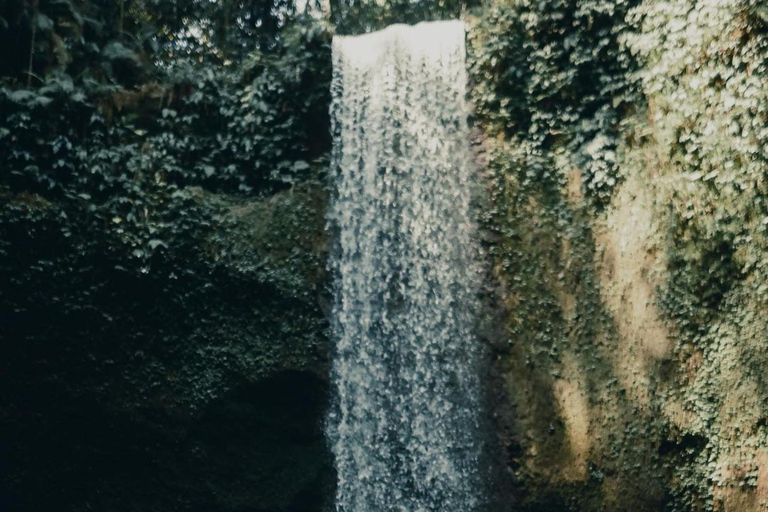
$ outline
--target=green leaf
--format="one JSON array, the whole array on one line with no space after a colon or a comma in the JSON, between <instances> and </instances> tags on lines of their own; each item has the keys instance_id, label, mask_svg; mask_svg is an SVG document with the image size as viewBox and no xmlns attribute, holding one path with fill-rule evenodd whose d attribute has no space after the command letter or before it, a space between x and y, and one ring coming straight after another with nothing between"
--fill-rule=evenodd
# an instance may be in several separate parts
<instances>
[{"instance_id":1,"label":"green leaf","mask_svg":"<svg viewBox=\"0 0 768 512\"><path fill-rule=\"evenodd\" d=\"M48 32L54 29L54 21L50 18L44 14L39 13L34 17L34 22L38 30L42 32Z\"/></svg>"},{"instance_id":2,"label":"green leaf","mask_svg":"<svg viewBox=\"0 0 768 512\"><path fill-rule=\"evenodd\" d=\"M139 61L138 55L123 44L119 42L111 42L103 49L103 56L110 61L125 60L129 60L135 62Z\"/></svg>"},{"instance_id":3,"label":"green leaf","mask_svg":"<svg viewBox=\"0 0 768 512\"><path fill-rule=\"evenodd\" d=\"M53 99L45 96L39 95L35 97L34 104L38 106L45 107L49 106L53 101Z\"/></svg>"},{"instance_id":4,"label":"green leaf","mask_svg":"<svg viewBox=\"0 0 768 512\"><path fill-rule=\"evenodd\" d=\"M25 102L34 98L36 95L32 92L28 90L17 90L9 94L9 98L13 101L17 103Z\"/></svg>"},{"instance_id":5,"label":"green leaf","mask_svg":"<svg viewBox=\"0 0 768 512\"><path fill-rule=\"evenodd\" d=\"M84 20L82 15L78 11L75 7L70 0L52 0L50 3L51 8L55 10L58 13L65 14L78 25L82 26Z\"/></svg>"}]
</instances>

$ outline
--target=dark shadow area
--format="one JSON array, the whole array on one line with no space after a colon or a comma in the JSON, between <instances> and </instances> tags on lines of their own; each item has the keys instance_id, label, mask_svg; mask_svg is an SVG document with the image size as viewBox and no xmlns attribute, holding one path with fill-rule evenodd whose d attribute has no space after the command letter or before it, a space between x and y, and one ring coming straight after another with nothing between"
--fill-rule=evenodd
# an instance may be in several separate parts
<instances>
[{"instance_id":1,"label":"dark shadow area","mask_svg":"<svg viewBox=\"0 0 768 512\"><path fill-rule=\"evenodd\" d=\"M326 450L322 427L327 395L327 384L311 373L287 371L258 383L241 385L220 400L213 402L189 435L196 443L196 455L201 464L200 471L208 475L205 482L215 499L214 509L219 510L307 512L320 510L334 480L331 460ZM274 504L269 508L258 507L259 503Z\"/></svg>"},{"instance_id":2,"label":"dark shadow area","mask_svg":"<svg viewBox=\"0 0 768 512\"><path fill-rule=\"evenodd\" d=\"M331 461L325 447L322 422L327 392L325 383L310 373L285 372L256 383L244 383L226 394L213 400L199 418L184 422L166 415L142 419L128 411L115 411L86 397L59 396L55 390L42 386L29 396L29 403L47 404L38 410L18 408L2 424L0 503L5 511L90 510L154 510L294 512L320 511L332 488L333 479Z\"/></svg>"}]
</instances>

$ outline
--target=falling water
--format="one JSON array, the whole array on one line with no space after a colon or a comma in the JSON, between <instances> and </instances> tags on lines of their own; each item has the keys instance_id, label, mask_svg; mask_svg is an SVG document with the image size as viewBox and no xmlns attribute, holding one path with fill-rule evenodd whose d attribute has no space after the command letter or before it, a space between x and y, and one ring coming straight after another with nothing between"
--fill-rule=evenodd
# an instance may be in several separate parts
<instances>
[{"instance_id":1,"label":"falling water","mask_svg":"<svg viewBox=\"0 0 768 512\"><path fill-rule=\"evenodd\" d=\"M336 399L327 426L337 470L336 509L345 512L473 512L480 504L478 465L478 352L473 334L477 273L473 222L470 217L471 171L465 97L466 77L463 23L454 21L392 26L380 32L354 37L336 37L333 42L334 75L332 108L336 194L329 221L338 242L333 261L335 276L335 353L333 371Z\"/></svg>"}]
</instances>

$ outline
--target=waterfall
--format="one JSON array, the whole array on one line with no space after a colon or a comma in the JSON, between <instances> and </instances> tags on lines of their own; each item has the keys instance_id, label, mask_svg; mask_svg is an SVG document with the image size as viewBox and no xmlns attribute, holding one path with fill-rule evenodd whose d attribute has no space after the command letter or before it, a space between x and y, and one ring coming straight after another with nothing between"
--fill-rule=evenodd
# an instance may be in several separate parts
<instances>
[{"instance_id":1,"label":"waterfall","mask_svg":"<svg viewBox=\"0 0 768 512\"><path fill-rule=\"evenodd\" d=\"M459 21L392 26L379 32L353 37L333 38L332 126L334 142L332 161L336 191L328 222L337 243L331 262L335 277L334 331L335 349L332 371L335 399L326 426L337 469L336 509L343 512L473 512L481 503L478 464L478 347L473 333L478 279L477 246L470 208L472 176L466 108L465 29Z\"/></svg>"}]
</instances>

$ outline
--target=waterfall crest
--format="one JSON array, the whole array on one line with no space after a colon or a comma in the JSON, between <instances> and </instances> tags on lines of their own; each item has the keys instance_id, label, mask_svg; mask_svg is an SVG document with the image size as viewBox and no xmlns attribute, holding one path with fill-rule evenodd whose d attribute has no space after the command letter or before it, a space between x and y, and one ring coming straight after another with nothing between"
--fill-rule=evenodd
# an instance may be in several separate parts
<instances>
[{"instance_id":1,"label":"waterfall crest","mask_svg":"<svg viewBox=\"0 0 768 512\"><path fill-rule=\"evenodd\" d=\"M394 25L382 31L357 37L334 37L332 94L333 166L336 191L328 224L338 242L331 261L335 277L334 331L335 349L332 371L335 399L326 427L337 469L336 509L342 512L473 512L480 504L478 461L478 351L474 330L478 276L475 229L470 210L472 169L470 158L466 102L465 33L463 22L428 22L414 26Z\"/></svg>"}]
</instances>

